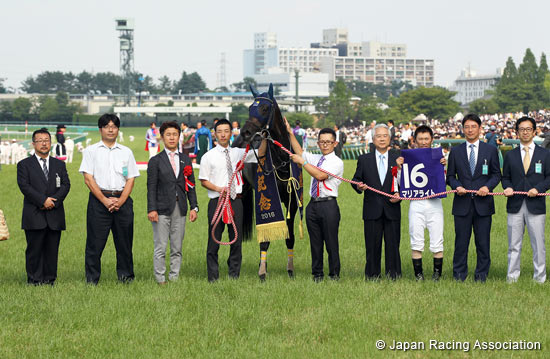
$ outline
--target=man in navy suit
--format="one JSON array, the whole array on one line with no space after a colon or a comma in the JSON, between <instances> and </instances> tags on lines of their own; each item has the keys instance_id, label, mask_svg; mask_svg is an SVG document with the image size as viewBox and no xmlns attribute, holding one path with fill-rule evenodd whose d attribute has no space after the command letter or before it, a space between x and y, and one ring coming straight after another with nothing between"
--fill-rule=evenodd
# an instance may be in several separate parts
<instances>
[{"instance_id":1,"label":"man in navy suit","mask_svg":"<svg viewBox=\"0 0 550 359\"><path fill-rule=\"evenodd\" d=\"M27 283L33 285L47 284L54 285L57 275L58 251L61 235L61 231L66 229L63 202L69 191L70 187L69 179L64 162L50 156L51 142L51 136L47 129L43 128L33 132L32 138L35 154L17 163L17 183L24 196L22 219L22 228L25 232L27 244L26 259Z\"/></svg>"},{"instance_id":2,"label":"man in navy suit","mask_svg":"<svg viewBox=\"0 0 550 359\"><path fill-rule=\"evenodd\" d=\"M468 114L462 121L466 142L452 148L448 160L447 183L452 189L457 191L453 201L452 213L455 219L455 251L453 261L453 275L456 280L464 281L468 273L467 257L471 234L473 227L477 256L477 263L474 280L485 283L490 267L490 235L492 216L495 212L494 201L493 197L487 195L500 183L501 175L497 148L480 141L481 121L476 114ZM477 193L469 193L465 190L475 190Z\"/></svg>"},{"instance_id":3,"label":"man in navy suit","mask_svg":"<svg viewBox=\"0 0 550 359\"><path fill-rule=\"evenodd\" d=\"M373 140L376 150L360 156L357 163L357 168L353 180L364 183L360 185L351 185L359 193L364 191L363 210L364 229L366 252L365 276L367 280L380 278L381 260L382 236L385 242L385 257L386 275L393 280L401 276L401 263L399 250L400 238L400 221L401 217L399 200L392 199L369 190L366 191L367 185L387 193L392 193L392 182L393 178L391 168L396 165L396 160L400 155L388 150L390 145L390 131L385 124L375 125ZM396 188L393 193L398 195Z\"/></svg>"},{"instance_id":4,"label":"man in navy suit","mask_svg":"<svg viewBox=\"0 0 550 359\"><path fill-rule=\"evenodd\" d=\"M156 155L149 160L147 171L147 204L148 218L151 222L153 227L154 251L154 271L156 282L162 285L166 283L165 273L166 269L165 255L168 242L170 242L170 271L168 277L169 281L175 281L179 278L182 256L182 243L185 233L186 216L189 212L189 222L195 222L199 210L195 188L195 181L191 162L188 155L178 152L178 146L180 134L180 126L174 121L162 123L160 130L160 134L166 149ZM191 209L188 211L187 200Z\"/></svg>"},{"instance_id":5,"label":"man in navy suit","mask_svg":"<svg viewBox=\"0 0 550 359\"><path fill-rule=\"evenodd\" d=\"M520 146L507 153L504 160L502 183L507 200L507 214L508 239L509 240L507 282L516 282L520 274L520 265L521 249L525 227L527 226L533 252L534 277L535 282L544 283L546 279L545 252L545 221L546 211L545 198L537 195L547 191L550 187L550 152L534 143L533 139L536 132L536 123L534 119L527 117L522 117L516 123L516 129L520 139ZM527 196L523 195L513 195L513 191L519 191L528 192Z\"/></svg>"}]
</instances>

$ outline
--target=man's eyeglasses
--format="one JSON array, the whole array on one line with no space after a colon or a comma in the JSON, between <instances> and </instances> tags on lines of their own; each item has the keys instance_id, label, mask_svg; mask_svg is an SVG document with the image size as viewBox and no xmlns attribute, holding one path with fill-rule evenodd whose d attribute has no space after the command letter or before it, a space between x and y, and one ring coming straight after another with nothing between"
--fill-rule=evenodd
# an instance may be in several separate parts
<instances>
[{"instance_id":1,"label":"man's eyeglasses","mask_svg":"<svg viewBox=\"0 0 550 359\"><path fill-rule=\"evenodd\" d=\"M321 146L326 146L331 145L336 141L318 141L318 144Z\"/></svg>"},{"instance_id":2,"label":"man's eyeglasses","mask_svg":"<svg viewBox=\"0 0 550 359\"><path fill-rule=\"evenodd\" d=\"M533 128L531 127L526 127L524 128L518 128L519 133L520 132L523 132L528 133L533 131Z\"/></svg>"},{"instance_id":3,"label":"man's eyeglasses","mask_svg":"<svg viewBox=\"0 0 550 359\"><path fill-rule=\"evenodd\" d=\"M39 144L37 143L42 143L44 144L49 143L52 141L49 139L44 139L42 140L36 140L32 142Z\"/></svg>"},{"instance_id":4,"label":"man's eyeglasses","mask_svg":"<svg viewBox=\"0 0 550 359\"><path fill-rule=\"evenodd\" d=\"M115 130L119 128L115 126L105 126L101 128L104 128L102 129L109 130Z\"/></svg>"}]
</instances>

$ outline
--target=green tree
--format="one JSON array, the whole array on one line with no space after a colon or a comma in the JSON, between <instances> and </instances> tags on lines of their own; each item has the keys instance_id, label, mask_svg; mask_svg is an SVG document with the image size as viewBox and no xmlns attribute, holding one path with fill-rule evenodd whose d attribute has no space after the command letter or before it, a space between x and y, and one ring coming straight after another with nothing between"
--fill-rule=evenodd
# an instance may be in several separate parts
<instances>
[{"instance_id":1,"label":"green tree","mask_svg":"<svg viewBox=\"0 0 550 359\"><path fill-rule=\"evenodd\" d=\"M5 79L4 78L0 78L0 93L6 93L7 91L8 90L4 87L4 83Z\"/></svg>"},{"instance_id":2,"label":"green tree","mask_svg":"<svg viewBox=\"0 0 550 359\"><path fill-rule=\"evenodd\" d=\"M83 94L87 94L93 89L94 83L94 75L86 71L83 71L77 75L76 76L76 82L75 89L77 93Z\"/></svg>"},{"instance_id":3,"label":"green tree","mask_svg":"<svg viewBox=\"0 0 550 359\"><path fill-rule=\"evenodd\" d=\"M21 121L28 121L31 117L31 111L33 106L31 100L26 98L20 97L13 101L12 107L13 115L14 119Z\"/></svg>"},{"instance_id":4,"label":"green tree","mask_svg":"<svg viewBox=\"0 0 550 359\"><path fill-rule=\"evenodd\" d=\"M168 76L164 75L158 79L159 83L158 87L158 93L163 94L170 94L172 91L172 82Z\"/></svg>"},{"instance_id":5,"label":"green tree","mask_svg":"<svg viewBox=\"0 0 550 359\"><path fill-rule=\"evenodd\" d=\"M0 103L0 120L5 121L9 121L13 120L13 107L11 102L9 101L3 101L1 102Z\"/></svg>"},{"instance_id":6,"label":"green tree","mask_svg":"<svg viewBox=\"0 0 550 359\"><path fill-rule=\"evenodd\" d=\"M234 82L231 86L238 92L249 92L250 90L250 85L257 89L258 87L257 82L251 77L244 77L243 81L235 83Z\"/></svg>"},{"instance_id":7,"label":"green tree","mask_svg":"<svg viewBox=\"0 0 550 359\"><path fill-rule=\"evenodd\" d=\"M356 111L356 115L355 120L360 122L365 120L368 124L374 120L378 122L382 120L385 114L379 103L377 97L367 96L363 96L357 105Z\"/></svg>"},{"instance_id":8,"label":"green tree","mask_svg":"<svg viewBox=\"0 0 550 359\"><path fill-rule=\"evenodd\" d=\"M205 83L197 72L195 72L188 74L184 71L181 76L180 80L175 83L175 92L179 92L181 90L181 94L186 94L202 92L208 90Z\"/></svg>"},{"instance_id":9,"label":"green tree","mask_svg":"<svg viewBox=\"0 0 550 359\"><path fill-rule=\"evenodd\" d=\"M499 111L499 107L495 100L491 98L489 99L479 99L472 101L469 105L469 110L471 113L484 114L491 114L498 113Z\"/></svg>"},{"instance_id":10,"label":"green tree","mask_svg":"<svg viewBox=\"0 0 550 359\"><path fill-rule=\"evenodd\" d=\"M419 114L423 114L432 119L436 119L445 120L455 115L460 109L459 104L452 98L456 93L440 87L434 87L430 88L421 87L405 92L389 104L391 108L393 104L405 120L411 120Z\"/></svg>"},{"instance_id":11,"label":"green tree","mask_svg":"<svg viewBox=\"0 0 550 359\"><path fill-rule=\"evenodd\" d=\"M286 116L287 120L292 127L294 127L297 121L300 121L302 129L303 128L313 128L315 124L315 119L311 114L304 112L288 112L284 115Z\"/></svg>"},{"instance_id":12,"label":"green tree","mask_svg":"<svg viewBox=\"0 0 550 359\"><path fill-rule=\"evenodd\" d=\"M347 122L353 118L353 108L350 102L352 95L352 91L348 89L344 81L341 79L335 83L334 87L329 96L327 114L325 118L325 123L321 124L326 127L336 124L341 125Z\"/></svg>"},{"instance_id":13,"label":"green tree","mask_svg":"<svg viewBox=\"0 0 550 359\"><path fill-rule=\"evenodd\" d=\"M40 105L38 109L39 113L39 117L41 121L54 122L60 122L58 117L59 115L59 105L55 99L49 96L42 96L39 100Z\"/></svg>"},{"instance_id":14,"label":"green tree","mask_svg":"<svg viewBox=\"0 0 550 359\"><path fill-rule=\"evenodd\" d=\"M231 115L231 119L236 121L240 123L241 125L248 120L249 116L249 111L247 106L243 104L231 104L232 110Z\"/></svg>"}]
</instances>

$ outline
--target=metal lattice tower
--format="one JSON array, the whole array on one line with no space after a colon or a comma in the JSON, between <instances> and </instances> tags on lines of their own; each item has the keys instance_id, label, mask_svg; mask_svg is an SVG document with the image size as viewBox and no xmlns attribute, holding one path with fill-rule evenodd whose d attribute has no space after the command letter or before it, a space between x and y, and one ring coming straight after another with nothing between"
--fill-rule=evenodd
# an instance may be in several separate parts
<instances>
[{"instance_id":1,"label":"metal lattice tower","mask_svg":"<svg viewBox=\"0 0 550 359\"><path fill-rule=\"evenodd\" d=\"M227 53L223 52L220 55L220 66L218 74L218 82L217 86L218 88L225 87L227 86L226 77L226 54Z\"/></svg>"},{"instance_id":2,"label":"metal lattice tower","mask_svg":"<svg viewBox=\"0 0 550 359\"><path fill-rule=\"evenodd\" d=\"M119 33L120 47L120 75L122 80L121 87L121 93L126 93L126 105L130 105L132 79L134 68L134 19L128 18L126 19L116 19L116 29Z\"/></svg>"}]
</instances>

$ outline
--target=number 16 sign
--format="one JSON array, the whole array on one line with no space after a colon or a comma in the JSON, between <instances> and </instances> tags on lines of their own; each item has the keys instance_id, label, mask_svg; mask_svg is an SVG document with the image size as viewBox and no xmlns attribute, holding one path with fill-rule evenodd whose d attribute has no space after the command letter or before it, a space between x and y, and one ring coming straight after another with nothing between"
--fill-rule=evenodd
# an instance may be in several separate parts
<instances>
[{"instance_id":1,"label":"number 16 sign","mask_svg":"<svg viewBox=\"0 0 550 359\"><path fill-rule=\"evenodd\" d=\"M402 150L401 155L404 159L401 172L400 185L400 194L402 197L415 198L421 198L445 191L445 179L444 166L439 162L443 156L442 148L425 148L421 149ZM446 195L442 195L438 198L446 197Z\"/></svg>"}]
</instances>

